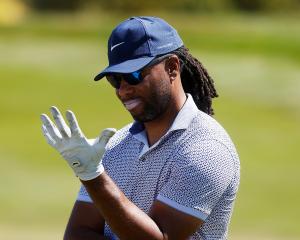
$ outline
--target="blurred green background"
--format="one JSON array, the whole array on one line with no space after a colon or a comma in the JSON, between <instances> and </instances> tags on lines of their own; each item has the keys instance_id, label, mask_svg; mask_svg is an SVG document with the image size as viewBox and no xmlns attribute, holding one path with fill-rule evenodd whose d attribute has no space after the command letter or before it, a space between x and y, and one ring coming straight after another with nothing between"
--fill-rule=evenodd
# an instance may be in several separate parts
<instances>
[{"instance_id":1,"label":"blurred green background","mask_svg":"<svg viewBox=\"0 0 300 240\"><path fill-rule=\"evenodd\" d=\"M230 229L229 239L300 239L300 173L299 151L300 143L300 29L299 0L276 0L266 1L228 0L144 1L118 0L84 1L77 0L55 1L29 0L25 1L11 0L0 0L0 164L0 239L11 240L62 239L64 229L79 188L80 183L54 150L48 146L42 135L39 115L44 112L49 113L48 107L55 104L62 110L72 109L77 115L79 123L88 137L96 137L103 127L121 127L132 120L117 100L111 87L105 81L97 82L92 81L95 74L107 64L106 53L106 42L112 28L121 21L132 15L154 15L164 18L178 30L190 52L201 60L215 80L220 97L214 101L215 117L228 131L236 144L241 160L241 184Z\"/></svg>"}]
</instances>

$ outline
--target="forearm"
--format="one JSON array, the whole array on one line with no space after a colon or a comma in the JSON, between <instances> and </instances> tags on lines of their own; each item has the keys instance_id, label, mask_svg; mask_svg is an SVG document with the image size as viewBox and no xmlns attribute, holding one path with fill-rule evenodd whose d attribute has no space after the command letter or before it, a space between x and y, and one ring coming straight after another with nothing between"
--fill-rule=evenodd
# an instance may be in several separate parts
<instances>
[{"instance_id":1,"label":"forearm","mask_svg":"<svg viewBox=\"0 0 300 240\"><path fill-rule=\"evenodd\" d=\"M70 229L66 231L63 239L66 240L83 240L87 239L92 240L107 240L107 238L106 238L102 235L97 232L93 231L92 229L84 228L79 228L81 229L71 230Z\"/></svg>"},{"instance_id":2,"label":"forearm","mask_svg":"<svg viewBox=\"0 0 300 240\"><path fill-rule=\"evenodd\" d=\"M162 233L154 221L145 213L130 201L128 199L116 185L110 177L104 172L101 175L94 179L89 181L82 181L89 194L102 215L113 231L120 239L128 239L132 240L137 239L164 239Z\"/></svg>"}]
</instances>

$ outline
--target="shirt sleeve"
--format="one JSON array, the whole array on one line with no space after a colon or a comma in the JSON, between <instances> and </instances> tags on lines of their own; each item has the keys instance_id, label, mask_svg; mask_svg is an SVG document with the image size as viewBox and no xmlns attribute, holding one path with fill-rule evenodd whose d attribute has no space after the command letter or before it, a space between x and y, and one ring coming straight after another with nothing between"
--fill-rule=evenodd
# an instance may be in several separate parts
<instances>
[{"instance_id":1,"label":"shirt sleeve","mask_svg":"<svg viewBox=\"0 0 300 240\"><path fill-rule=\"evenodd\" d=\"M91 202L91 203L93 202L88 193L83 185L82 184L78 193L77 198L76 200L78 201Z\"/></svg>"},{"instance_id":2,"label":"shirt sleeve","mask_svg":"<svg viewBox=\"0 0 300 240\"><path fill-rule=\"evenodd\" d=\"M229 185L234 175L234 161L232 156L226 146L215 140L207 140L196 143L198 144L191 143L191 146L183 146L179 149L175 159L174 166L171 172L168 182L164 185L157 198L160 201L180 211L198 218L205 221Z\"/></svg>"}]
</instances>

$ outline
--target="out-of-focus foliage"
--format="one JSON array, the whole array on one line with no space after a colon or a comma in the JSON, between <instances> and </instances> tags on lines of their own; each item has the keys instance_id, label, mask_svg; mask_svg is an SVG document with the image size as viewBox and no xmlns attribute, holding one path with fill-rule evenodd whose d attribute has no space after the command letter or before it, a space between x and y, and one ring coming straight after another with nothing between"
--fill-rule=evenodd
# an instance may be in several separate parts
<instances>
[{"instance_id":1,"label":"out-of-focus foliage","mask_svg":"<svg viewBox=\"0 0 300 240\"><path fill-rule=\"evenodd\" d=\"M234 10L253 11L279 11L300 9L300 0L174 0L170 1L166 0L165 1L157 0L146 1L124 0L63 0L65 1L57 0L26 0L34 9L41 10L76 10L82 7L91 6L97 6L104 9L107 9L123 11L140 11L157 9L162 10L194 11L217 11L230 9Z\"/></svg>"},{"instance_id":2,"label":"out-of-focus foliage","mask_svg":"<svg viewBox=\"0 0 300 240\"><path fill-rule=\"evenodd\" d=\"M290 9L299 9L300 5L300 1L298 0L231 0L232 4L233 2L233 7L240 10L253 11L282 11Z\"/></svg>"},{"instance_id":3,"label":"out-of-focus foliage","mask_svg":"<svg viewBox=\"0 0 300 240\"><path fill-rule=\"evenodd\" d=\"M98 4L104 8L113 9L119 9L133 11L131 10L137 11L150 10L154 9L175 10L189 11L202 10L216 10L223 9L227 8L230 4L230 0L180 0L164 1L158 0L146 1L118 0L97 0Z\"/></svg>"},{"instance_id":4,"label":"out-of-focus foliage","mask_svg":"<svg viewBox=\"0 0 300 240\"><path fill-rule=\"evenodd\" d=\"M29 0L27 1L34 9L42 11L47 11L51 10L56 11L70 11L79 9L82 5L80 4L82 3L81 0Z\"/></svg>"}]
</instances>

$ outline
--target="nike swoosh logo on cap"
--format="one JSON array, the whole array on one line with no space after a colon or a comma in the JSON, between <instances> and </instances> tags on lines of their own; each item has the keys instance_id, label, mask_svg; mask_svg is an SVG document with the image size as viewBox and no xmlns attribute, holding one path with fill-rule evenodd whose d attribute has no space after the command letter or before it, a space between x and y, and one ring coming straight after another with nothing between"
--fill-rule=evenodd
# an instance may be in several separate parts
<instances>
[{"instance_id":1,"label":"nike swoosh logo on cap","mask_svg":"<svg viewBox=\"0 0 300 240\"><path fill-rule=\"evenodd\" d=\"M111 51L116 47L126 42L121 42L112 46L111 47Z\"/></svg>"}]
</instances>

